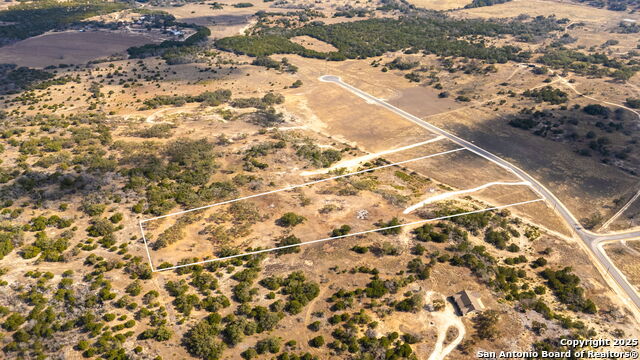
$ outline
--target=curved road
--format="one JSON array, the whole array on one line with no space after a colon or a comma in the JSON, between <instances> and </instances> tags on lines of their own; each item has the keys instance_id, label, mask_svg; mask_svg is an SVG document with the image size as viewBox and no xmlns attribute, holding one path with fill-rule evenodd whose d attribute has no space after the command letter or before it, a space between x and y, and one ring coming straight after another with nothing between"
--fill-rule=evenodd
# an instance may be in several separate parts
<instances>
[{"instance_id":1,"label":"curved road","mask_svg":"<svg viewBox=\"0 0 640 360\"><path fill-rule=\"evenodd\" d=\"M622 299L626 304L633 303L631 307L637 315L640 311L640 297L632 285L628 282L626 278L615 266L602 249L603 242L640 238L640 231L605 234L597 234L582 228L579 222L560 200L548 189L525 171L494 154L476 145L427 122L363 91L342 81L339 76L325 75L318 79L323 82L334 83L346 89L367 101L381 106L434 133L445 137L453 142L509 171L521 180L530 182L532 189L552 206L584 243L594 257L606 271L605 278L607 273L624 294Z\"/></svg>"}]
</instances>

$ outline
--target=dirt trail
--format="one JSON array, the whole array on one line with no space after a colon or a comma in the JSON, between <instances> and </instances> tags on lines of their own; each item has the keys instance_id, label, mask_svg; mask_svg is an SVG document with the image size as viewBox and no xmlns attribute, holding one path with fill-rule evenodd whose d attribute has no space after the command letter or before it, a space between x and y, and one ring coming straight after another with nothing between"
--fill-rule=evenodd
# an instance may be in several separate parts
<instances>
[{"instance_id":1,"label":"dirt trail","mask_svg":"<svg viewBox=\"0 0 640 360\"><path fill-rule=\"evenodd\" d=\"M407 214L412 212L418 209L427 204L445 199L459 195L478 191L495 185L512 186L530 186L531 184L525 181L520 182L492 182L484 184L475 188L444 193L430 197L422 201L407 208L403 212L403 214Z\"/></svg>"},{"instance_id":2,"label":"dirt trail","mask_svg":"<svg viewBox=\"0 0 640 360\"><path fill-rule=\"evenodd\" d=\"M512 73L510 75L505 81L507 81L511 80L511 78L517 74L521 69L524 69L520 66L516 66L516 67Z\"/></svg>"},{"instance_id":3,"label":"dirt trail","mask_svg":"<svg viewBox=\"0 0 640 360\"><path fill-rule=\"evenodd\" d=\"M440 360L445 359L448 354L450 354L463 339L466 333L464 325L451 304L445 301L445 308L443 311L433 312L430 314L434 322L438 329L437 339L433 351L427 360ZM457 328L458 333L455 339L445 345L448 330L452 327ZM430 302L433 292L427 290L425 297L426 303Z\"/></svg>"},{"instance_id":4,"label":"dirt trail","mask_svg":"<svg viewBox=\"0 0 640 360\"><path fill-rule=\"evenodd\" d=\"M201 104L188 104L181 107L175 108L177 107L171 107L158 110L154 112L150 115L146 117L145 122L152 124L156 124L173 123L168 121L156 121L156 119L162 115L164 116L181 114L184 113L189 113L195 111Z\"/></svg>"},{"instance_id":5,"label":"dirt trail","mask_svg":"<svg viewBox=\"0 0 640 360\"><path fill-rule=\"evenodd\" d=\"M155 119L159 117L158 116L170 111L171 110L176 110L171 108L165 108L167 109L162 109L155 112L148 116L145 121L147 123L156 124L165 123L169 123L165 121L156 122Z\"/></svg>"},{"instance_id":6,"label":"dirt trail","mask_svg":"<svg viewBox=\"0 0 640 360\"><path fill-rule=\"evenodd\" d=\"M424 145L446 139L442 136L437 136L428 140L398 148L387 150L381 152L369 154L355 158L338 162L338 163L328 168L311 171L306 171L301 173L302 176L306 176L322 174L327 173L334 170L342 168L353 168L358 166L363 163L391 153L399 152Z\"/></svg>"},{"instance_id":7,"label":"dirt trail","mask_svg":"<svg viewBox=\"0 0 640 360\"><path fill-rule=\"evenodd\" d=\"M595 101L614 106L627 110L637 115L640 120L640 112L628 107L621 104L614 103L598 99L584 94L580 92L567 80L560 75L556 74L556 75L564 85L570 89L579 96Z\"/></svg>"}]
</instances>

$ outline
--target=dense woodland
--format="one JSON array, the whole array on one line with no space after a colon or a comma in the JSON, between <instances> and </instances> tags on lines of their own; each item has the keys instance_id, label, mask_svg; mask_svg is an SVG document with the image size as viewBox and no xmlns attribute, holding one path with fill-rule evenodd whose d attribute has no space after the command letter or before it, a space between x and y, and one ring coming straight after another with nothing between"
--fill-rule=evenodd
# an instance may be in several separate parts
<instances>
[{"instance_id":1,"label":"dense woodland","mask_svg":"<svg viewBox=\"0 0 640 360\"><path fill-rule=\"evenodd\" d=\"M473 8L486 6L490 6L505 3L513 0L473 0L470 4L466 5L465 4L465 8Z\"/></svg>"},{"instance_id":2,"label":"dense woodland","mask_svg":"<svg viewBox=\"0 0 640 360\"><path fill-rule=\"evenodd\" d=\"M309 25L293 30L270 30L258 35L230 37L218 40L216 44L219 48L253 56L263 56L278 53L294 53L304 56L340 60L348 58L363 58L382 55L386 52L410 48L421 50L428 54L447 56L462 56L503 63L510 60L523 61L529 58L530 54L514 46L495 47L483 45L482 37L509 35L531 39L542 38L552 31L560 29L555 18L537 18L529 22L496 22L476 20L455 20L442 16L429 17L408 17L397 20L389 19L374 19L329 25ZM328 53L321 53L307 49L288 40L289 37L307 35L326 42L338 48L338 52Z\"/></svg>"}]
</instances>

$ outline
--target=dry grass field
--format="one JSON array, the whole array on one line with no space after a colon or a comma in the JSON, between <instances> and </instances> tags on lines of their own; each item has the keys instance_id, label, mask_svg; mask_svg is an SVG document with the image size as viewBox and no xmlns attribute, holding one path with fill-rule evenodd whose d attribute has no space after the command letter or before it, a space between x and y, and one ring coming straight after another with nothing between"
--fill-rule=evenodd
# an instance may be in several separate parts
<instances>
[{"instance_id":1,"label":"dry grass field","mask_svg":"<svg viewBox=\"0 0 640 360\"><path fill-rule=\"evenodd\" d=\"M289 113L295 126L302 125L337 140L373 153L422 141L432 134L377 106L368 104L356 96L334 85L319 82L318 77L325 74L337 74L347 82L426 120L471 140L511 160L547 184L575 212L588 217L598 212L605 218L617 211L613 201L626 192L632 192L637 180L621 171L611 171L611 166L598 163L596 159L583 157L567 151L565 144L539 138L507 125L503 118L511 117L513 112L507 105L495 112L495 103L501 98L507 100L507 104L520 104L522 100L496 95L496 90L507 79L509 84L507 88L518 92L545 84L525 70L508 64L499 67L488 81L485 76L442 75L441 81L449 93L476 93L472 102L465 104L437 96L438 91L430 87L414 85L395 72L382 73L363 61L326 62L294 56L286 57L301 70L296 75L282 74L248 65L232 66L227 65L213 73L201 73L207 64L174 65L170 69L178 74L167 72L161 88L151 83L128 89L116 84L104 86L103 90L111 101L105 105L105 110L128 116L150 116L162 109L138 111L139 106L130 99L143 99L162 94L197 94L208 89L229 88L238 96L250 96L258 92L274 90L287 95L283 110ZM602 80L576 78L575 88L584 93L620 102L634 94L634 88L614 86ZM457 172L446 171L444 166L430 176L457 188L472 187L465 179L479 177L483 167L491 165L483 160L480 166L472 166L474 175L469 177L462 166ZM60 86L52 95L57 103L78 91L69 85ZM297 79L303 80L303 86L296 89L282 89ZM129 61L118 61L113 64L130 70L134 65ZM110 73L109 67L90 71L93 75ZM148 65L167 67L161 62L150 60ZM575 102L585 105L591 102L575 98ZM67 111L75 111L81 103L69 107ZM531 157L531 148L538 149L535 157ZM391 61L395 57L387 55L382 61ZM238 57L240 64L250 59Z\"/></svg>"},{"instance_id":2,"label":"dry grass field","mask_svg":"<svg viewBox=\"0 0 640 360\"><path fill-rule=\"evenodd\" d=\"M620 230L631 229L640 227L640 201L636 200L614 221L613 221L609 227L609 229L616 230Z\"/></svg>"},{"instance_id":3,"label":"dry grass field","mask_svg":"<svg viewBox=\"0 0 640 360\"><path fill-rule=\"evenodd\" d=\"M211 38L220 38L242 34L256 20L251 17L258 11L270 11L270 3L254 0L242 2L252 3L253 7L239 8L232 7L239 1L225 0L216 2L224 5L224 9L213 9L211 5L203 3L188 3L181 6L155 7L150 8L157 10L164 11L174 16L180 21L208 27L211 31Z\"/></svg>"},{"instance_id":4,"label":"dry grass field","mask_svg":"<svg viewBox=\"0 0 640 360\"><path fill-rule=\"evenodd\" d=\"M333 52L339 50L332 45L314 38L307 36L297 36L290 39L290 40L295 43L299 44L311 50L322 52Z\"/></svg>"},{"instance_id":5,"label":"dry grass field","mask_svg":"<svg viewBox=\"0 0 640 360\"><path fill-rule=\"evenodd\" d=\"M554 16L558 18L566 18L571 21L565 27L570 28L569 33L577 39L575 46L583 46L588 47L601 45L609 39L615 39L621 43L611 48L614 52L627 51L636 48L637 40L634 36L630 36L623 34L618 34L612 31L623 19L628 19L640 21L640 14L606 10L591 7L569 2L552 0L515 0L498 5L453 11L451 15L455 16L487 19L492 18L513 18L524 14L532 17L537 16ZM571 24L583 24L572 29Z\"/></svg>"},{"instance_id":6,"label":"dry grass field","mask_svg":"<svg viewBox=\"0 0 640 360\"><path fill-rule=\"evenodd\" d=\"M639 241L628 241L623 244L615 243L605 245L604 248L607 254L612 260L618 269L620 269L627 278L627 279L636 289L640 289L640 264L638 264L638 259L640 256L640 248Z\"/></svg>"},{"instance_id":7,"label":"dry grass field","mask_svg":"<svg viewBox=\"0 0 640 360\"><path fill-rule=\"evenodd\" d=\"M472 0L409 0L409 3L419 7L428 9L444 11L449 10L462 8L466 5L470 4Z\"/></svg>"},{"instance_id":8,"label":"dry grass field","mask_svg":"<svg viewBox=\"0 0 640 360\"><path fill-rule=\"evenodd\" d=\"M568 18L573 22L581 22L597 24L601 26L610 26L617 25L621 20L626 18L633 19L638 19L638 15L595 8L564 1L548 0L514 0L504 3L491 6L460 10L452 13L462 16L467 16L487 18L498 17L516 17L523 14L533 17L542 15L545 16L550 16L554 15L558 18Z\"/></svg>"},{"instance_id":9,"label":"dry grass field","mask_svg":"<svg viewBox=\"0 0 640 360\"><path fill-rule=\"evenodd\" d=\"M159 35L103 31L88 31L84 32L74 31L50 33L20 41L0 48L0 63L12 63L30 67L41 68L52 65L67 64L83 64L89 61L120 53L124 53L127 48L155 42L159 42L163 40Z\"/></svg>"},{"instance_id":10,"label":"dry grass field","mask_svg":"<svg viewBox=\"0 0 640 360\"><path fill-rule=\"evenodd\" d=\"M500 5L461 10L471 0L409 0L410 4L463 18L481 18L553 15L570 18L551 38L524 43L515 35L473 36L491 46L514 45L533 52L533 57L499 61L427 54L410 47L372 57L330 61L277 52L266 60L219 50L213 40L244 33L256 24L294 29L317 19L328 24L415 15L405 4L374 0L315 0L270 2L247 0L253 7L232 6L240 1L221 0L222 10L210 2L140 7L169 12L179 21L209 27L212 36L201 43L155 50L138 58L108 57L131 46L168 39L158 28L143 35L98 31L49 33L0 48L0 61L39 68L59 64L78 64L46 69L54 78L29 84L0 98L0 191L0 291L0 358L36 357L36 331L50 329L56 335L38 344L65 359L124 356L128 359L286 359L294 354L308 360L401 356L397 359L469 359L478 350L525 350L547 338L640 337L640 321L621 299L605 272L555 210L542 200L488 212L483 209L539 199L539 195L509 171L340 86L318 79L328 74L504 158L524 170L550 189L584 223L603 223L638 189L640 124L629 110L615 112L617 105L640 95L640 75L622 81L559 70L544 70L533 64L542 50L565 33L577 39L565 46L629 61L638 42L635 35L613 33L620 19L640 16L551 0L516 0ZM639 241L605 245L606 252L634 285L640 287ZM447 298L463 289L477 292L486 310L460 317ZM434 157L284 191L277 189L430 155ZM339 52L344 45L299 35L290 40L314 51ZM640 202L636 202L610 228L616 230L637 226ZM567 99L554 103L524 92L548 86L563 91ZM239 256L245 252L344 235L348 236L254 256ZM96 21L138 20L132 9L91 18ZM413 224L382 232L369 230L433 218L432 227ZM185 210L266 192L270 194L194 211ZM586 106L609 102L603 117L585 113ZM542 119L534 128L515 127L524 115ZM570 274L563 289L550 279L567 267ZM599 153L590 143L605 137L610 155ZM192 266L186 265L227 255L230 259ZM180 268L151 273L148 261L157 269L176 266ZM348 11L368 10L362 18ZM286 13L253 16L257 11ZM601 46L612 38L619 43Z\"/></svg>"},{"instance_id":11,"label":"dry grass field","mask_svg":"<svg viewBox=\"0 0 640 360\"><path fill-rule=\"evenodd\" d=\"M508 107L503 107L504 111L495 112L492 106L483 103L494 98L496 86L508 78L513 89L520 91L537 85L533 76L527 75L511 77L514 68L506 67L493 76L491 81L476 81L472 79L452 79L444 83L447 89L449 86L482 95L468 106L463 106L448 99L437 99L434 89L412 86L404 79L391 73L376 75L376 84L371 80L376 69L364 66L355 62L344 62L339 68L332 64L325 65L324 73L338 74L347 82L380 98L389 99L392 104L398 105L407 104L402 108L474 142L510 160L539 178L555 192L577 213L591 215L596 209L606 218L616 212L612 202L621 192L632 191L638 180L620 171L611 171L611 167L601 164L591 158L586 158L565 150L565 145L533 137L500 121L496 116L507 117L510 111ZM338 87L319 83L319 88L305 87L304 100L297 95L290 98L302 117L320 126L314 128L345 141L354 140L365 149L374 152L383 150L389 143L407 144L399 141L416 142L425 136L420 132L413 134L418 129L403 119L369 104ZM617 88L619 102L633 90ZM310 76L322 73L317 66L300 66L304 68L315 69ZM616 95L603 87L602 93L592 96ZM365 119L370 126L362 126L352 119ZM438 173L451 177L453 172L443 170ZM430 101L410 101L410 98ZM531 148L537 149L533 158ZM460 178L467 178L461 171ZM313 61L301 59L302 63ZM477 176L477 168L473 177ZM566 181L568 177L574 181Z\"/></svg>"}]
</instances>

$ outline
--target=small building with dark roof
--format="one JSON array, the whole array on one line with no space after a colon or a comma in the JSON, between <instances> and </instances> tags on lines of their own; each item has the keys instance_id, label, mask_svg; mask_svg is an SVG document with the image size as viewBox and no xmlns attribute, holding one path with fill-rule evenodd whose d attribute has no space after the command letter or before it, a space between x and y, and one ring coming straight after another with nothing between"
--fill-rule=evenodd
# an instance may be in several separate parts
<instances>
[{"instance_id":1,"label":"small building with dark roof","mask_svg":"<svg viewBox=\"0 0 640 360\"><path fill-rule=\"evenodd\" d=\"M459 292L452 296L453 301L460 312L461 315L463 316L471 312L483 310L485 307L477 293L470 291L464 290Z\"/></svg>"}]
</instances>

